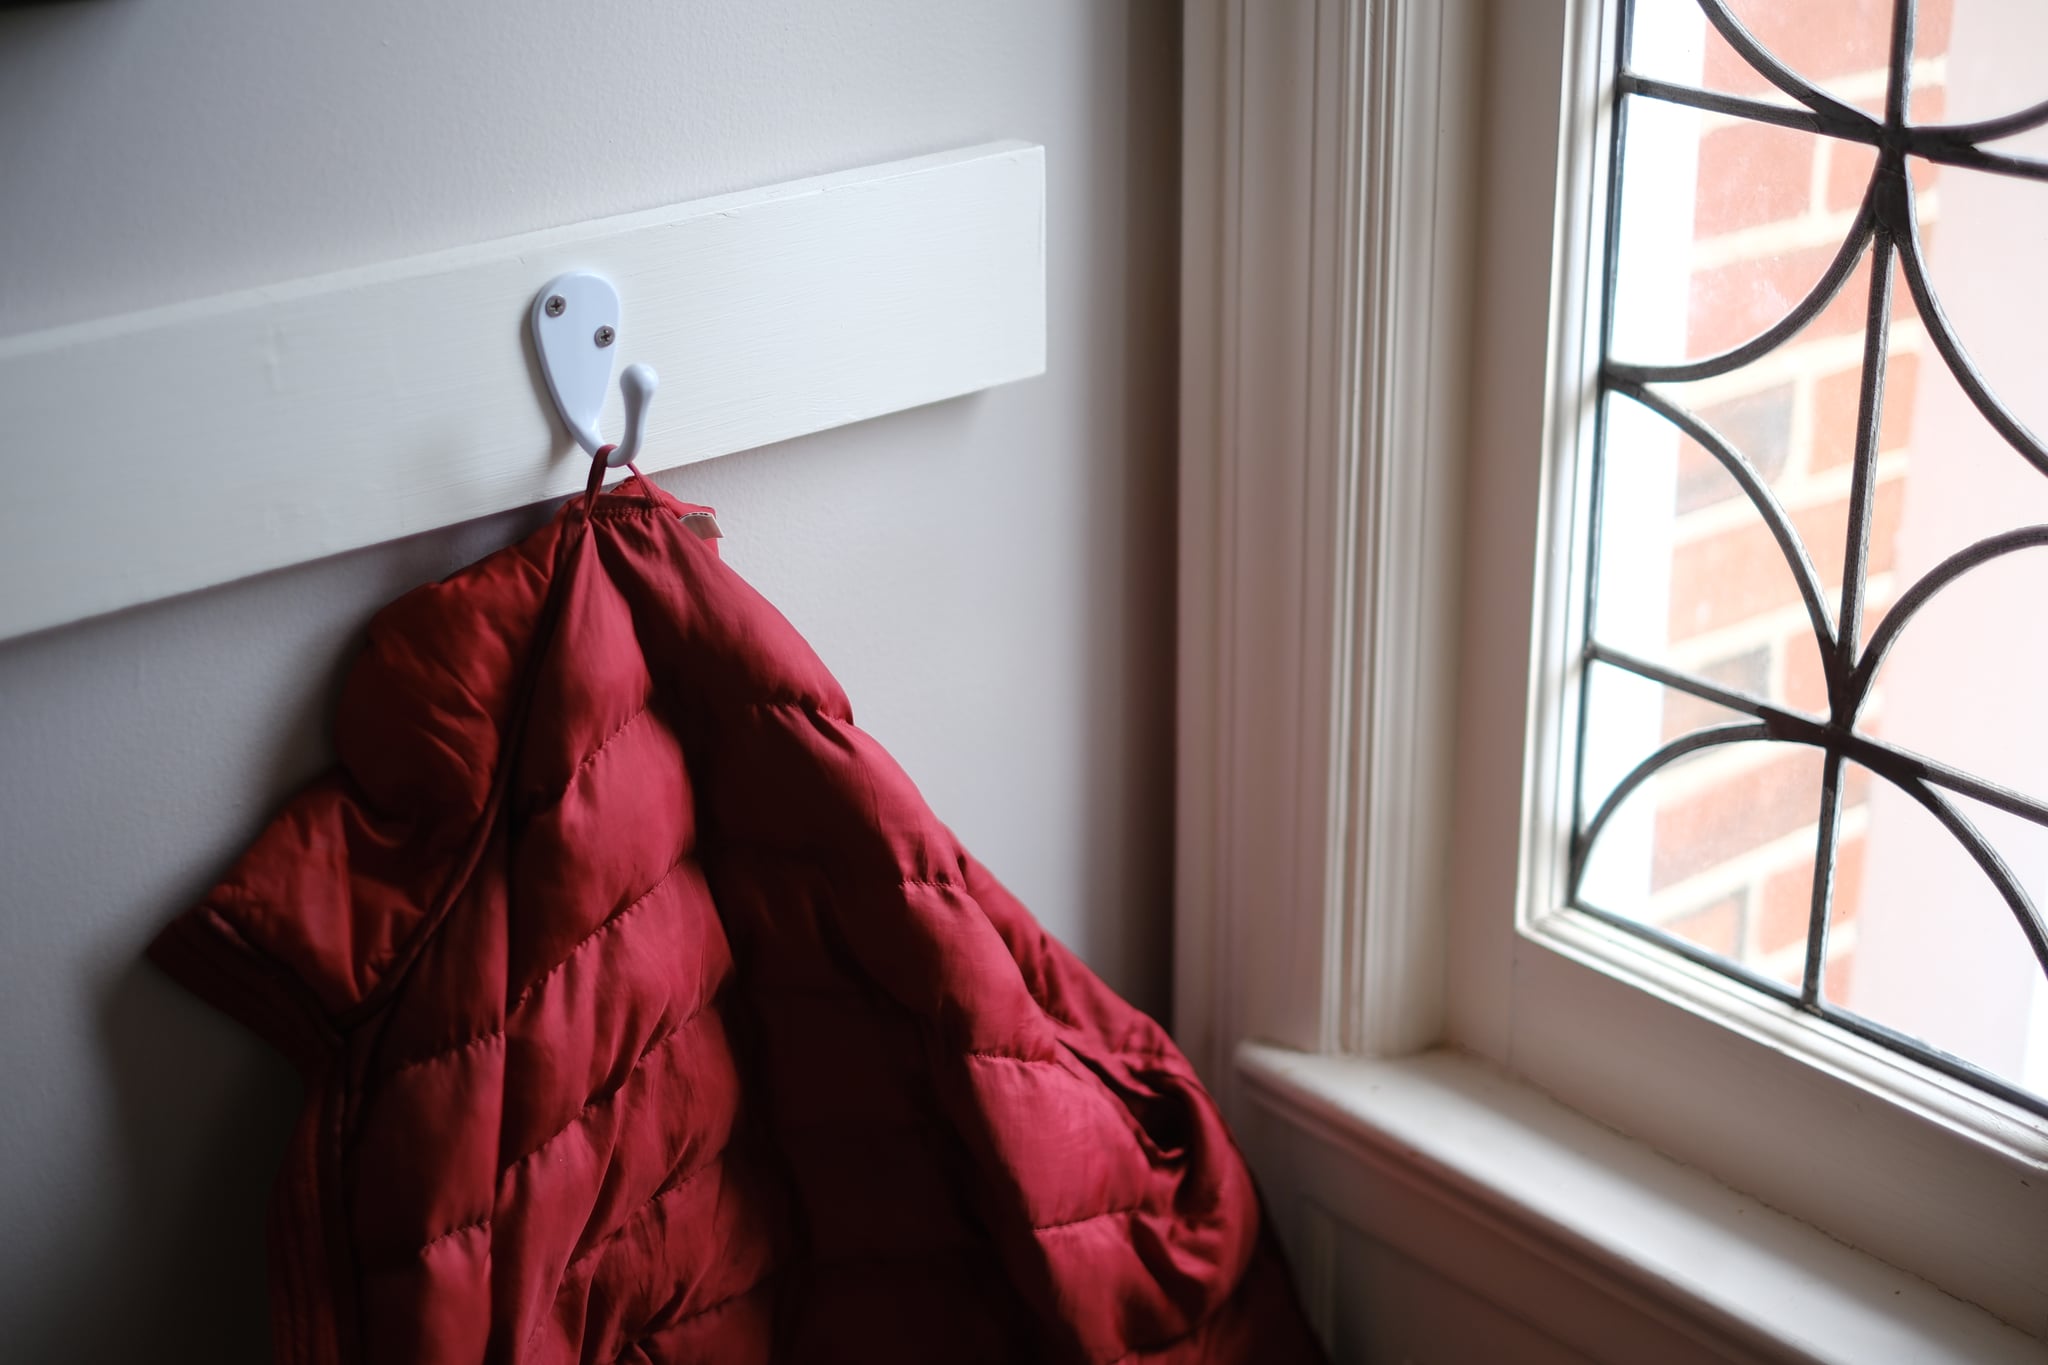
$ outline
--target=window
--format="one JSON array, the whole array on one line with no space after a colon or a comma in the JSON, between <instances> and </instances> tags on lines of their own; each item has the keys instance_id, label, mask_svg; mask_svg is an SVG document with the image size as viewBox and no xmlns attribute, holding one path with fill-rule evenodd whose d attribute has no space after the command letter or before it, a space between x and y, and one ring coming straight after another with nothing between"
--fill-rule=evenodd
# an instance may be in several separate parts
<instances>
[{"instance_id":1,"label":"window","mask_svg":"<svg viewBox=\"0 0 2048 1365\"><path fill-rule=\"evenodd\" d=\"M1620 62L1621 0L1490 8L1489 110L1466 521L1448 1036L1574 1108L2034 1332L2048 1318L2048 1119L2040 1103L2041 965L2026 928L1964 840L1881 770L1899 752L1985 782L1973 792L1910 774L1977 828L2037 907L2048 897L2048 828L2022 814L2048 792L2048 715L2041 706L2048 548L2013 548L2048 518L2048 477L2001 426L2047 430L2048 286L2036 204L2048 187L2021 170L2048 147L2047 7L2025 0L1918 0L1901 132L1881 131L1890 100L1894 0L1630 0L1632 60ZM1914 179L1910 225L1895 183L1861 228L1892 243L1917 225L1920 272L1989 393L2011 413L1994 426L1939 350L1896 249L1882 278L1882 391L1861 431L1875 255L1857 227L1884 148ZM1872 750L1842 732L1776 738L1831 711L1821 645L1843 613L1852 504L1864 501L1858 658L1899 620L1859 726ZM1765 511L1700 433L1723 437L1806 549L1820 625ZM1721 725L1773 726L1675 757L1596 819L1626 775L1669 743ZM1909 592L1956 553L1995 537L1996 554L1904 611ZM1978 124L2027 111L1918 156L1906 125ZM1820 822L1831 743L1840 763L1828 867ZM1826 940L1809 952L1816 880L1827 899Z\"/></svg>"},{"instance_id":2,"label":"window","mask_svg":"<svg viewBox=\"0 0 2048 1365\"><path fill-rule=\"evenodd\" d=\"M1802 0L1622 0L1613 13L1614 98L1599 297L1597 403L1581 461L1576 787L1568 873L1572 907L2015 1104L2048 1115L2048 648L2048 553L2048 499L2048 452L2021 412L2038 391L2044 277L2038 241L2013 252L2013 229L2048 209L2048 162L2027 157L2024 133L2048 126L2048 105L1996 107L2038 64L1999 21L2031 0L1820 4Z\"/></svg>"},{"instance_id":3,"label":"window","mask_svg":"<svg viewBox=\"0 0 2048 1365\"><path fill-rule=\"evenodd\" d=\"M1349 1243L1315 1221L1327 1215L1411 1256L1435 1256L1383 1180L1447 1183L1434 1120L1372 1126L1401 1085L1475 1076L1463 1101L1495 1145L1569 1149L1573 1140L1493 1094L1533 1092L2037 1337L2048 1319L2048 1118L2034 1102L2039 966L2022 924L1966 843L1896 783L1895 750L1986 781L1970 790L1906 773L1967 816L2037 902L2046 888L2034 853L2048 752L2033 683L2048 667L2048 631L2028 629L2048 581L2048 550L1995 554L1903 611L1911 587L1963 548L2048 520L2048 477L1989 420L1940 355L1896 258L1881 289L1883 401L1862 402L1876 220L1862 211L1883 146L1911 169L1924 272L1988 390L2034 431L2048 431L2048 290L2034 177L2008 173L2048 150L2048 109L1907 157L1907 133L1885 129L1894 0L1632 0L1633 88L1618 93L1620 0L1213 2L1188 7L1185 89L1175 1032L1228 1102L1304 1145L1264 1175L1321 1211L1290 1233L1308 1279L1343 1285ZM1979 124L2048 97L2048 7L2035 0L1918 0L1906 116L1914 125ZM1820 1318L1887 1318L1893 1287L1775 1272L1782 1245L1757 1225L1747 1272L1670 1247L1653 1295L1794 1343L1828 1340ZM1554 1251L1557 1226L1636 1279L1659 1196L1547 1205L1510 1158L1444 1273L1493 1262L1495 1211ZM1825 642L1842 614L1852 493L1863 516L1856 646L1903 619L1857 720L1872 749L1830 731ZM1839 770L1825 881L1827 941L1808 953L1829 749ZM1648 756L1702 728L1768 724L1661 763L1602 814L1607 799ZM1809 105L1768 79L1714 19L1786 62ZM1760 502L1807 546L1817 618ZM1765 333L1721 374L1649 373L1711 359ZM1574 1309L1521 1299L1565 1341ZM1704 1221L1741 1242L1716 1193ZM1969 1037L1955 1002L1986 1007Z\"/></svg>"}]
</instances>

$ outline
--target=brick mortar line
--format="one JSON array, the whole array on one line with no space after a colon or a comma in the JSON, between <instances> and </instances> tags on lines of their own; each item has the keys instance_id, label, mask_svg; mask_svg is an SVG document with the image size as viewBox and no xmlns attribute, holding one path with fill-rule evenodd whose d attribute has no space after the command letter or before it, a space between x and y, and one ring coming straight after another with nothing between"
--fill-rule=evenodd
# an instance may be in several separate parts
<instances>
[{"instance_id":1,"label":"brick mortar line","mask_svg":"<svg viewBox=\"0 0 2048 1365\"><path fill-rule=\"evenodd\" d=\"M1739 745L1721 745L1666 768L1655 778L1659 809L1687 800L1758 770L1783 755L1783 746L1777 741L1748 741Z\"/></svg>"},{"instance_id":2,"label":"brick mortar line","mask_svg":"<svg viewBox=\"0 0 2048 1365\"><path fill-rule=\"evenodd\" d=\"M1848 235L1856 216L1856 205L1837 210L1811 204L1804 212L1721 233L1693 239L1689 270L1694 276L1744 262L1765 262L1773 256L1839 246ZM1938 187L1916 194L1917 217L1923 227L1937 226L1942 201Z\"/></svg>"},{"instance_id":3,"label":"brick mortar line","mask_svg":"<svg viewBox=\"0 0 2048 1365\"><path fill-rule=\"evenodd\" d=\"M1757 973L1783 981L1789 976L1796 978L1803 976L1805 942L1803 934L1799 942L1753 959L1738 959ZM1853 916L1845 921L1831 922L1825 961L1832 964L1853 954L1860 938L1858 918ZM1844 1002L1834 1001L1837 1006Z\"/></svg>"},{"instance_id":4,"label":"brick mortar line","mask_svg":"<svg viewBox=\"0 0 2048 1365\"><path fill-rule=\"evenodd\" d=\"M1818 337L1804 335L1728 374L1661 387L1675 400L1695 410L1798 381L1860 367L1864 338L1861 327L1852 332ZM1892 321L1890 355L1925 353L1925 329L1916 315Z\"/></svg>"},{"instance_id":5,"label":"brick mortar line","mask_svg":"<svg viewBox=\"0 0 2048 1365\"><path fill-rule=\"evenodd\" d=\"M1816 85L1821 91L1847 103L1880 97L1885 93L1889 73L1886 67L1873 67L1825 79L1801 76ZM1911 83L1916 94L1933 87L1946 88L1946 54L1935 57L1915 59L1911 69ZM1701 133L1725 127L1756 122L1744 117L1701 111ZM1752 97L1796 107L1789 98L1772 86ZM1695 84L1689 80L1681 84Z\"/></svg>"},{"instance_id":6,"label":"brick mortar line","mask_svg":"<svg viewBox=\"0 0 2048 1365\"><path fill-rule=\"evenodd\" d=\"M1648 655L1685 672L1698 672L1713 663L1772 642L1787 634L1810 633L1811 627L1806 611L1795 590L1787 605L1674 641L1667 641L1662 650ZM1890 571L1866 577L1865 607L1890 607L1895 575ZM1823 584L1824 600L1833 603L1839 596L1839 584ZM1877 618L1866 609L1866 619L1874 623ZM1615 641L1616 648L1630 649L1625 642Z\"/></svg>"},{"instance_id":7,"label":"brick mortar line","mask_svg":"<svg viewBox=\"0 0 2048 1365\"><path fill-rule=\"evenodd\" d=\"M1730 497L1674 516L1672 538L1673 547L1689 546L1731 530L1753 527L1766 529L1760 515L1748 498L1738 490ZM1806 473L1788 483L1768 485L1788 514L1796 514L1848 497L1852 489L1852 464L1844 462L1824 470ZM1905 478L1910 469L1910 447L1900 446L1879 454L1874 473L1877 485ZM1797 591L1787 570L1787 586L1796 601Z\"/></svg>"},{"instance_id":8,"label":"brick mortar line","mask_svg":"<svg viewBox=\"0 0 2048 1365\"><path fill-rule=\"evenodd\" d=\"M1801 213L1692 240L1688 272L1696 276L1735 264L1766 261L1775 256L1816 248L1840 246L1854 224L1856 210L1854 205L1839 211L1810 207Z\"/></svg>"},{"instance_id":9,"label":"brick mortar line","mask_svg":"<svg viewBox=\"0 0 2048 1365\"><path fill-rule=\"evenodd\" d=\"M1753 847L1684 880L1650 894L1643 903L1652 923L1660 924L1705 909L1739 891L1760 885L1772 875L1813 862L1818 825L1810 822L1800 828ZM1844 807L1839 834L1843 842L1868 835L1869 815L1866 804Z\"/></svg>"},{"instance_id":10,"label":"brick mortar line","mask_svg":"<svg viewBox=\"0 0 2048 1365\"><path fill-rule=\"evenodd\" d=\"M1657 778L1660 806L1691 798L1709 789L1759 769L1781 756L1785 745L1777 741L1747 741L1742 744L1716 746L1663 769ZM1865 720L1882 718L1882 692L1875 691L1862 714Z\"/></svg>"}]
</instances>

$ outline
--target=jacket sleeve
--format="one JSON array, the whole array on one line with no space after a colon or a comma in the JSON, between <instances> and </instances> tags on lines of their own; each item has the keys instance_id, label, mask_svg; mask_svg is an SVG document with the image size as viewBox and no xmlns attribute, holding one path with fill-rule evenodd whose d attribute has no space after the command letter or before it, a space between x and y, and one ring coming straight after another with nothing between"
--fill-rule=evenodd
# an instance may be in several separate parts
<instances>
[{"instance_id":1,"label":"jacket sleeve","mask_svg":"<svg viewBox=\"0 0 2048 1365\"><path fill-rule=\"evenodd\" d=\"M367 997L425 915L430 889L420 869L432 865L402 822L370 814L338 770L312 783L289 802L221 883L164 929L148 950L150 958L188 988L302 1062L334 1035L336 1021Z\"/></svg>"},{"instance_id":2,"label":"jacket sleeve","mask_svg":"<svg viewBox=\"0 0 2048 1365\"><path fill-rule=\"evenodd\" d=\"M333 734L338 765L294 796L217 886L167 927L148 950L151 958L187 987L294 1056L330 1044L338 1026L378 987L462 871L484 824L501 742L514 702L514 686L546 588L560 523L439 583L411 591L379 612L341 690Z\"/></svg>"}]
</instances>

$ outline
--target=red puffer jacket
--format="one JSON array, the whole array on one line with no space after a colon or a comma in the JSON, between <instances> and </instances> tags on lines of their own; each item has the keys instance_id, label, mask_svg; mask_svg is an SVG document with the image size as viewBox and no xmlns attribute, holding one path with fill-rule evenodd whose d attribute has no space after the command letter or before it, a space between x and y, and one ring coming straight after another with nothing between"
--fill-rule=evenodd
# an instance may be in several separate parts
<instances>
[{"instance_id":1,"label":"red puffer jacket","mask_svg":"<svg viewBox=\"0 0 2048 1365\"><path fill-rule=\"evenodd\" d=\"M340 765L296 797L205 902L173 922L151 949L160 965L288 1051L308 1078L308 1101L278 1182L270 1230L280 1362L649 1362L1302 1361L1316 1359L1242 1161L1212 1103L1161 1028L1113 995L956 844L894 763L854 725L840 689L788 623L721 563L690 508L637 478L616 492L572 502L542 532L382 611L344 689L334 733Z\"/></svg>"}]
</instances>

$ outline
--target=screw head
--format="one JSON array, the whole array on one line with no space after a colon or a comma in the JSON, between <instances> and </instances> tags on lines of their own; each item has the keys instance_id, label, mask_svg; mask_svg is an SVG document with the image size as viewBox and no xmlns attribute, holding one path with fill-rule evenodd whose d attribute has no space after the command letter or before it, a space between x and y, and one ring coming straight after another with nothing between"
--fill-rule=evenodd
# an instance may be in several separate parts
<instances>
[{"instance_id":1,"label":"screw head","mask_svg":"<svg viewBox=\"0 0 2048 1365\"><path fill-rule=\"evenodd\" d=\"M546 300L545 307L546 314L551 317L560 317L566 309L566 300L561 294L552 295Z\"/></svg>"},{"instance_id":2,"label":"screw head","mask_svg":"<svg viewBox=\"0 0 2048 1365\"><path fill-rule=\"evenodd\" d=\"M600 348L609 347L615 339L615 330L609 325L599 327L594 334L595 344Z\"/></svg>"}]
</instances>

